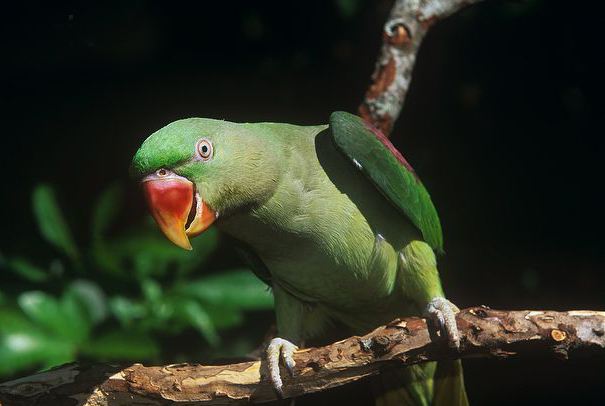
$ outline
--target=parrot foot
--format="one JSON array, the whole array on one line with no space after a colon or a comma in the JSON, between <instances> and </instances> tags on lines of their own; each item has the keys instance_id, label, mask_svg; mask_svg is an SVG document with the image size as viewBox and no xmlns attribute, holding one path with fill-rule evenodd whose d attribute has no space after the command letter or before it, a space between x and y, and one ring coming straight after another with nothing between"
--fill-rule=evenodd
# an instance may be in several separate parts
<instances>
[{"instance_id":1,"label":"parrot foot","mask_svg":"<svg viewBox=\"0 0 605 406\"><path fill-rule=\"evenodd\" d=\"M460 336L456 321L455 314L459 312L459 308L448 300L442 297L434 297L427 305L425 309L425 316L436 322L441 332L443 332L447 338L450 347L458 349L460 345Z\"/></svg>"},{"instance_id":2,"label":"parrot foot","mask_svg":"<svg viewBox=\"0 0 605 406\"><path fill-rule=\"evenodd\" d=\"M295 364L292 355L299 348L289 341L278 337L272 339L269 344L266 351L266 356L268 363L268 367L270 378L274 388L281 397L283 394L283 383L281 378L280 367L279 363L281 358L288 372L292 377Z\"/></svg>"}]
</instances>

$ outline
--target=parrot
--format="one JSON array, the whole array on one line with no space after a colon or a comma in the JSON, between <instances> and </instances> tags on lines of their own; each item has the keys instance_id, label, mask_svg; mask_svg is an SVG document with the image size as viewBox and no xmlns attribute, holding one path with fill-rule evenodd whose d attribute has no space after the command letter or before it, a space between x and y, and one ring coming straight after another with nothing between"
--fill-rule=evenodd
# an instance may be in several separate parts
<instances>
[{"instance_id":1,"label":"parrot","mask_svg":"<svg viewBox=\"0 0 605 406\"><path fill-rule=\"evenodd\" d=\"M180 247L191 251L190 240L212 226L237 241L243 256L253 272L270 287L273 295L277 334L268 344L264 356L270 381L278 394L283 394L284 382L280 367L291 373L295 365L293 355L306 342L320 337L336 325L344 328L348 335L362 335L397 318L422 315L429 318L438 338L454 349L461 344L455 318L458 308L444 296L435 256L444 252L440 220L427 190L412 167L383 133L358 116L339 110L332 113L327 124L306 126L274 122L240 123L204 118L191 118L174 121L150 135L134 154L130 174L140 181L151 214L166 237ZM378 385L373 385L375 405L468 405L460 359L419 364L380 372Z\"/></svg>"}]
</instances>

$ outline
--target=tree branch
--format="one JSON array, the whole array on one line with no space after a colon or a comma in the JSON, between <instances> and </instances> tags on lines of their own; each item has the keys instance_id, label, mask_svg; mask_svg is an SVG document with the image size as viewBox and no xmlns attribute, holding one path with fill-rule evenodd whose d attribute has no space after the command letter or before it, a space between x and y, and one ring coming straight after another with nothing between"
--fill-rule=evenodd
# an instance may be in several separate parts
<instances>
[{"instance_id":1,"label":"tree branch","mask_svg":"<svg viewBox=\"0 0 605 406\"><path fill-rule=\"evenodd\" d=\"M383 30L383 43L372 78L372 82L365 95L364 99L358 109L360 116L381 130L384 134L388 136L401 111L411 80L412 72L418 50L425 35L433 23L454 13L467 5L475 3L481 0L396 0Z\"/></svg>"},{"instance_id":2,"label":"tree branch","mask_svg":"<svg viewBox=\"0 0 605 406\"><path fill-rule=\"evenodd\" d=\"M301 349L294 354L296 365L293 378L285 376L284 395L288 398L332 388L375 374L384 369L437 360L483 356L498 358L548 356L566 359L569 354L591 353L605 356L605 312L591 311L502 311L481 307L464 309L456 317L461 336L460 352L453 350L438 336L433 336L424 319L414 317L396 320L363 336L354 336L324 347ZM260 361L218 366L188 364L148 367L138 364L124 366L70 364L45 372L0 385L0 405L10 406L71 404L75 398L83 406L112 405L161 405L186 402L211 405L236 403L242 401L265 402L277 399Z\"/></svg>"}]
</instances>

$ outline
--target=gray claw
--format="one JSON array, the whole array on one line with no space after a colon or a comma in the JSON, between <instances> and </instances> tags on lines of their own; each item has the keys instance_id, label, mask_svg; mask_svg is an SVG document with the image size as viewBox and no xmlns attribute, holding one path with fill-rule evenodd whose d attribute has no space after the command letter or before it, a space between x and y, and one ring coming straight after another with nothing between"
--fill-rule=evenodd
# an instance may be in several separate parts
<instances>
[{"instance_id":1,"label":"gray claw","mask_svg":"<svg viewBox=\"0 0 605 406\"><path fill-rule=\"evenodd\" d=\"M293 359L291 353L289 356L285 356L284 354L284 362L287 370L290 376L293 377L294 375L294 371L295 363Z\"/></svg>"},{"instance_id":2,"label":"gray claw","mask_svg":"<svg viewBox=\"0 0 605 406\"><path fill-rule=\"evenodd\" d=\"M281 358L289 374L293 377L293 371L295 364L292 354L299 348L289 341L281 338L273 338L267 347L266 354L270 379L273 384L274 388L281 397L283 394L283 383L281 376L279 365L280 358Z\"/></svg>"},{"instance_id":3,"label":"gray claw","mask_svg":"<svg viewBox=\"0 0 605 406\"><path fill-rule=\"evenodd\" d=\"M434 320L438 323L440 329L447 337L449 346L453 348L459 348L460 344L460 336L457 325L455 315L459 310L457 306L456 306L448 300L442 297L434 297L427 305L425 311L426 316Z\"/></svg>"}]
</instances>

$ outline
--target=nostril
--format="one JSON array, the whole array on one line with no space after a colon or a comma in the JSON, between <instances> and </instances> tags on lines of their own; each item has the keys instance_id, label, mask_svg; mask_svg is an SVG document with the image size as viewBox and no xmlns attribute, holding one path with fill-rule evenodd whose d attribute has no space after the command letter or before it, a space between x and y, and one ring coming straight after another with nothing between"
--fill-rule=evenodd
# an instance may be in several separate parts
<instances>
[{"instance_id":1,"label":"nostril","mask_svg":"<svg viewBox=\"0 0 605 406\"><path fill-rule=\"evenodd\" d=\"M168 171L165 169L160 169L157 171L157 175L161 177L165 177L164 176L168 175Z\"/></svg>"}]
</instances>

